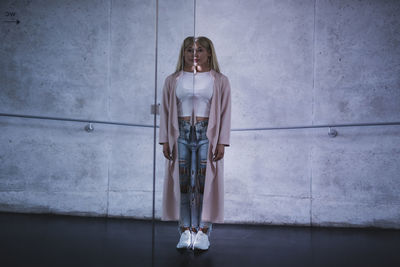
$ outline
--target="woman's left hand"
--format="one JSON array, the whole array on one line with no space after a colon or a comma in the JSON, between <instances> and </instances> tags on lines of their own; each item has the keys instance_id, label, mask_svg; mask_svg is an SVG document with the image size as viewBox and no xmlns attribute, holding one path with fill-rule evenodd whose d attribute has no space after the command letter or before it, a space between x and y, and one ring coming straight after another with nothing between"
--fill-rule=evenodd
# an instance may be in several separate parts
<instances>
[{"instance_id":1,"label":"woman's left hand","mask_svg":"<svg viewBox=\"0 0 400 267\"><path fill-rule=\"evenodd\" d=\"M217 161L223 158L224 154L224 147L226 147L222 144L218 144L216 148L216 151L213 158L213 161Z\"/></svg>"}]
</instances>

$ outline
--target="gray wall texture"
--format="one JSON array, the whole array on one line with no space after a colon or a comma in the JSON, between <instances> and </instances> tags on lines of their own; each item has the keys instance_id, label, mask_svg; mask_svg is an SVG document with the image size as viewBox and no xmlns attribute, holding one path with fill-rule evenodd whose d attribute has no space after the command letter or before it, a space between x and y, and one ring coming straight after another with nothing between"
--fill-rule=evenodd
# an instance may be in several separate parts
<instances>
[{"instance_id":1,"label":"gray wall texture","mask_svg":"<svg viewBox=\"0 0 400 267\"><path fill-rule=\"evenodd\" d=\"M198 0L195 9L193 1L159 0L158 56L156 70L156 1L100 0L27 1L0 1L0 10L3 20L19 19L21 23L1 23L0 113L25 114L125 122L152 125L154 117L149 113L156 89L160 97L164 78L174 70L181 42L188 35L205 35L213 40L223 73L229 77L232 86L233 128L243 128L348 123L400 121L400 1L371 0L367 1L289 0L278 1ZM327 136L328 129L320 128L314 129L232 132L232 143L225 153L225 222L245 223L400 228L400 126L374 126L337 128L339 135L333 139ZM153 128L97 124L91 134L84 131L85 123L17 118L0 116L0 211L148 218L152 215ZM156 217L160 218L164 165L161 148L157 145L156 174ZM17 12L15 16L6 16L9 11Z\"/></svg>"}]
</instances>

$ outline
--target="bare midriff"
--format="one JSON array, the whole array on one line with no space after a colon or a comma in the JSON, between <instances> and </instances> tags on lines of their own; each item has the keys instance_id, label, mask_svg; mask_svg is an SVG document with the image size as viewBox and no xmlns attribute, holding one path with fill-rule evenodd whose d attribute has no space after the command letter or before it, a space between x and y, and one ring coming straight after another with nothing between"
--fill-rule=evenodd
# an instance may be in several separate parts
<instances>
[{"instance_id":1,"label":"bare midriff","mask_svg":"<svg viewBox=\"0 0 400 267\"><path fill-rule=\"evenodd\" d=\"M180 120L191 121L191 116L185 116L183 117L179 117ZM196 117L196 121L202 121L210 119L207 117Z\"/></svg>"}]
</instances>

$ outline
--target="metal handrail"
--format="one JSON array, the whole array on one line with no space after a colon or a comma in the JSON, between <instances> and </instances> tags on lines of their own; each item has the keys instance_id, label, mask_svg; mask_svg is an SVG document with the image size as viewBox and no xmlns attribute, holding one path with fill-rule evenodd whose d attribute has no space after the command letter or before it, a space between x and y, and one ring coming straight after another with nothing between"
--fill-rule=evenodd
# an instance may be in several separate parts
<instances>
[{"instance_id":1,"label":"metal handrail","mask_svg":"<svg viewBox=\"0 0 400 267\"><path fill-rule=\"evenodd\" d=\"M320 125L300 126L293 126L275 127L271 127L251 128L243 128L231 129L231 131L251 131L270 130L291 129L315 128L332 128L336 127L337 128L342 127L363 126L370 126L391 125L400 125L400 122L373 122L369 123L362 123L342 124L326 124Z\"/></svg>"},{"instance_id":2,"label":"metal handrail","mask_svg":"<svg viewBox=\"0 0 400 267\"><path fill-rule=\"evenodd\" d=\"M272 127L248 128L235 128L230 131L255 131L270 130L293 129L318 128L327 128L352 127L361 126L359 127L368 126L379 126L396 125L400 125L400 122L371 122L369 123L361 123L339 124L324 124L320 125L298 126L294 126ZM41 116L18 114L0 113L0 116L15 117L38 119L53 120L68 121L89 123L107 124L127 126L142 127L154 128L154 125L140 124L118 122L104 121L85 119L77 119L57 117ZM155 126L158 128L160 126Z\"/></svg>"},{"instance_id":3,"label":"metal handrail","mask_svg":"<svg viewBox=\"0 0 400 267\"><path fill-rule=\"evenodd\" d=\"M32 115L14 114L0 113L0 116L15 117L27 118L36 119L55 120L66 121L79 122L90 123L107 124L118 125L127 126L146 127L153 128L154 126L155 125L137 124L120 122L104 121L85 119L81 119L63 118L59 117L39 116Z\"/></svg>"}]
</instances>

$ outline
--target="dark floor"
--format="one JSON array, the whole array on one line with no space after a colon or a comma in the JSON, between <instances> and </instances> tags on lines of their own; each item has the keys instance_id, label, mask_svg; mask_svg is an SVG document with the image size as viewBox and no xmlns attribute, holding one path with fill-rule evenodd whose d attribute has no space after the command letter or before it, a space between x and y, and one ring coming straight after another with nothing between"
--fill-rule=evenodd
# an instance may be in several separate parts
<instances>
[{"instance_id":1,"label":"dark floor","mask_svg":"<svg viewBox=\"0 0 400 267\"><path fill-rule=\"evenodd\" d=\"M210 240L212 244L207 252L179 251L175 249L178 237L175 223L155 222L155 243L152 247L152 223L149 221L45 215L36 215L0 213L0 266L53 266L186 266L273 266L383 266L400 266L400 231L388 230L321 228L265 226L215 225Z\"/></svg>"}]
</instances>

